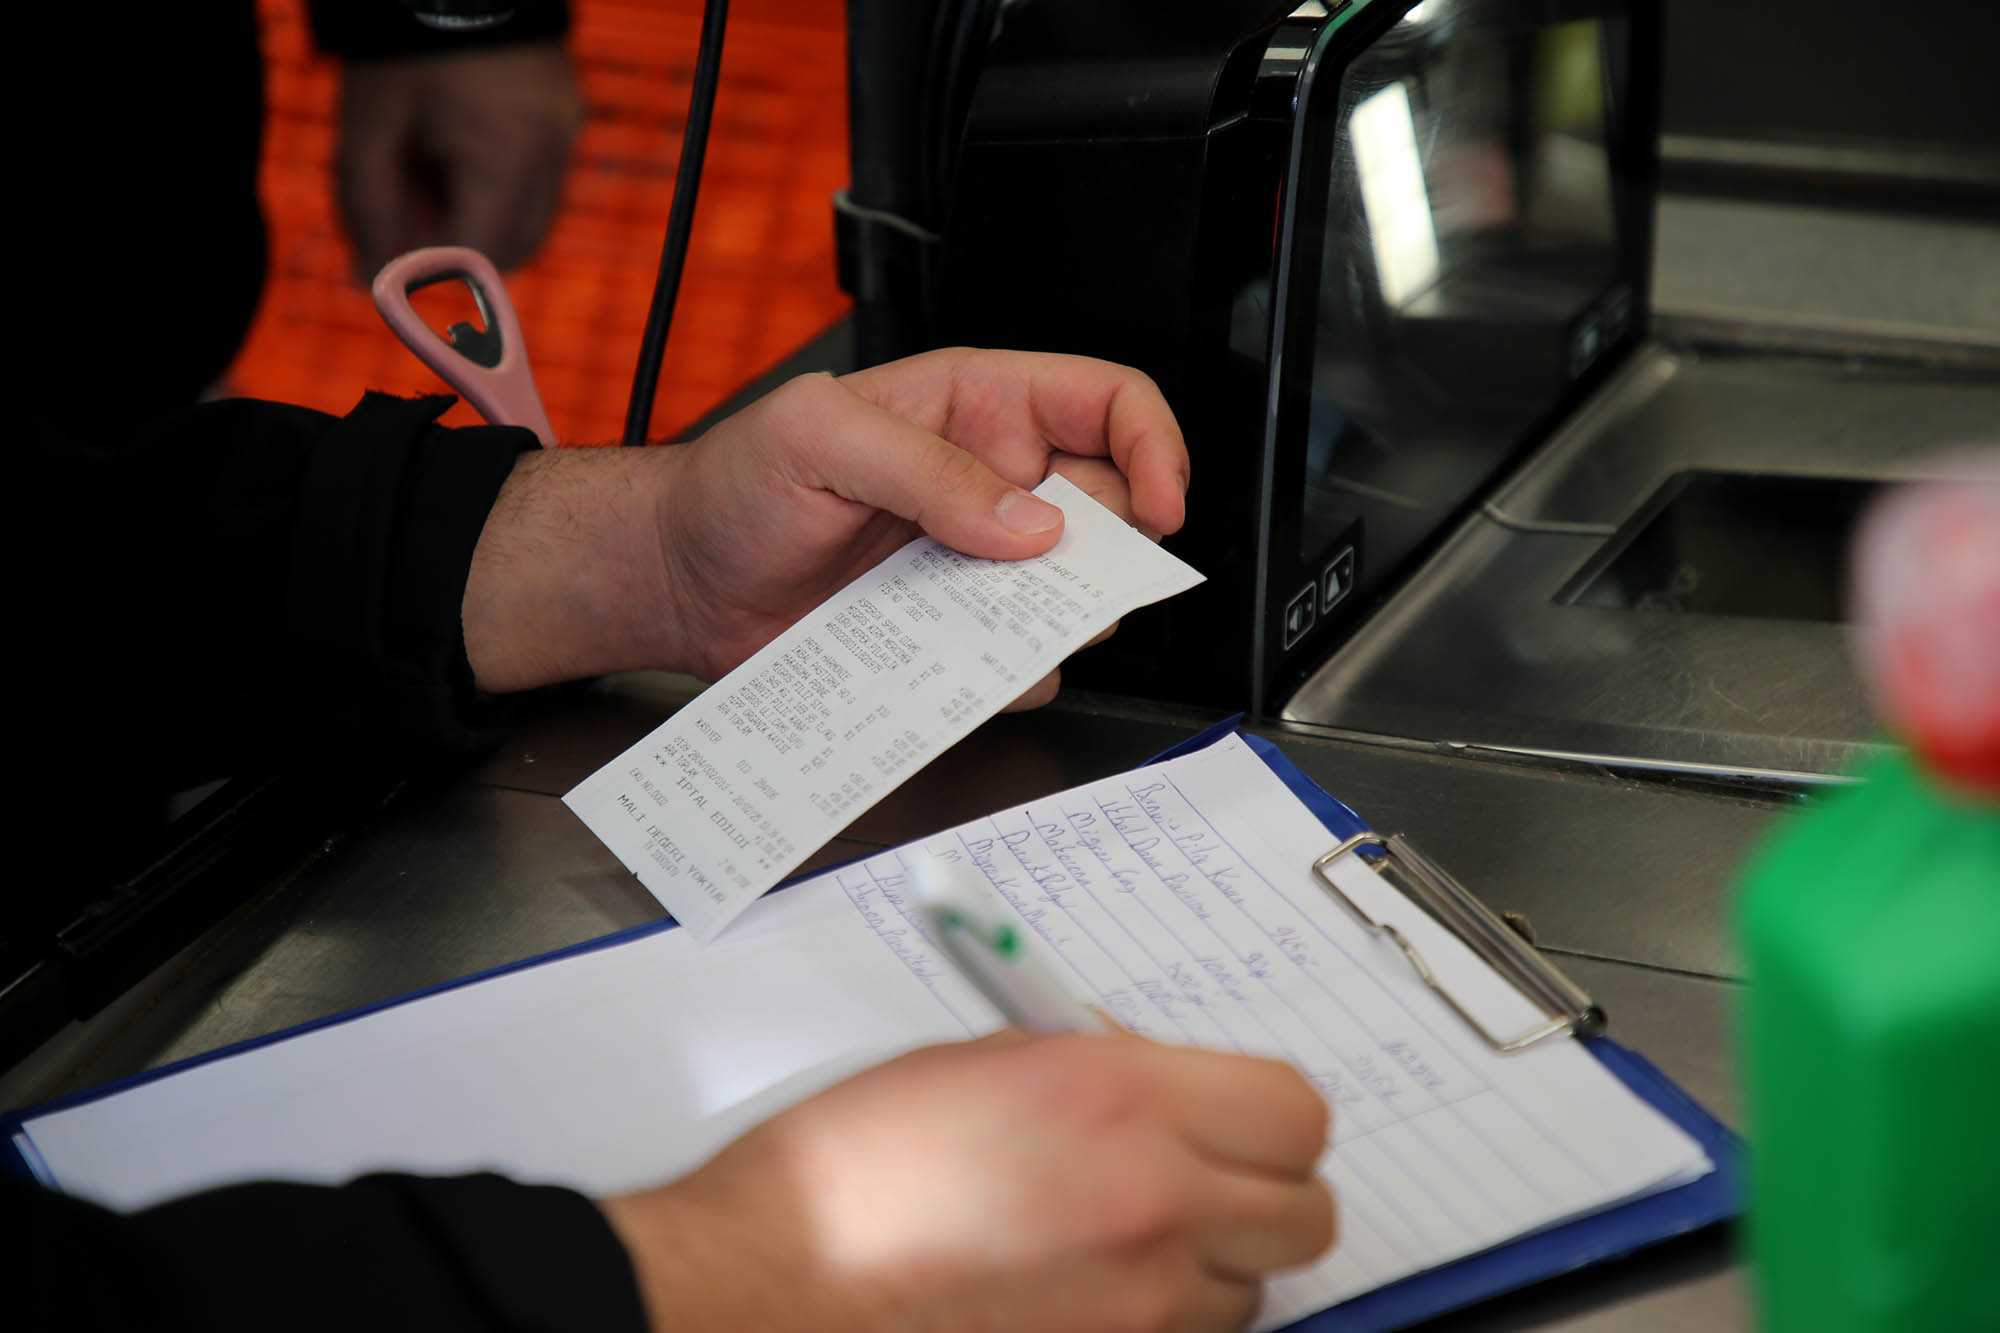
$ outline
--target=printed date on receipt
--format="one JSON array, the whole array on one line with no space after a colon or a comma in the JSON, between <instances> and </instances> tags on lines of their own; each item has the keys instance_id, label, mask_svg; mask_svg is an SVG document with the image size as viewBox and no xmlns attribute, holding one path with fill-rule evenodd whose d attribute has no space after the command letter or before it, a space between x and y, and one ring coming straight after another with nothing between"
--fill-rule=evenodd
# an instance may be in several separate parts
<instances>
[{"instance_id":1,"label":"printed date on receipt","mask_svg":"<svg viewBox=\"0 0 2000 1333\"><path fill-rule=\"evenodd\" d=\"M705 943L848 823L1126 613L1196 585L1203 577L1063 479L1053 475L1035 493L1065 511L1064 535L1044 556L1012 563L968 557L925 537L908 544L816 609L563 799L679 921Z\"/></svg>"}]
</instances>

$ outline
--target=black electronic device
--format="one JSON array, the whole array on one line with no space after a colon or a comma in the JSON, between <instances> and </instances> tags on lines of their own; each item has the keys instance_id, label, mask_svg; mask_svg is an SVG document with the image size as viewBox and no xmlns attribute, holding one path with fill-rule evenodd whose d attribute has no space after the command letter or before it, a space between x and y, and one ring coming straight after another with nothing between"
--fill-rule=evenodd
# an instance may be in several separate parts
<instances>
[{"instance_id":1,"label":"black electronic device","mask_svg":"<svg viewBox=\"0 0 2000 1333\"><path fill-rule=\"evenodd\" d=\"M1204 587L1129 619L1118 636L1065 668L1072 682L1161 698L1272 712L1369 602L1431 549L1503 469L1558 424L1643 334L1656 178L1658 5L1647 0L1027 0L1004 8L967 111L929 296L932 341L1082 352L1138 366L1158 380L1187 433L1195 475L1187 527L1169 544L1209 577Z\"/></svg>"}]
</instances>

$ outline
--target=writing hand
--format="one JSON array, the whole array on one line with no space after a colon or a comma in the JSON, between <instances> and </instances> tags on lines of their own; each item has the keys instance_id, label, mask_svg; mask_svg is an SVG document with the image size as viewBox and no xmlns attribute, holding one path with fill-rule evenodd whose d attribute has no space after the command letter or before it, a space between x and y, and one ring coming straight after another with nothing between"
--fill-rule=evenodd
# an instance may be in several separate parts
<instances>
[{"instance_id":1,"label":"writing hand","mask_svg":"<svg viewBox=\"0 0 2000 1333\"><path fill-rule=\"evenodd\" d=\"M370 276L397 254L425 245L458 244L481 250L502 270L524 264L539 246L553 219L572 141L584 121L584 107L567 53L558 43L534 43L457 53L350 62L343 75L335 172L340 205L354 244L358 273Z\"/></svg>"},{"instance_id":2,"label":"writing hand","mask_svg":"<svg viewBox=\"0 0 2000 1333\"><path fill-rule=\"evenodd\" d=\"M1239 1329L1254 1316L1265 1274L1310 1262L1334 1240L1333 1196L1312 1171L1327 1139L1327 1106L1294 1069L1274 1062L1102 1036L1003 1037L916 1052L851 1079L757 1127L681 1182L603 1203L630 1254L654 1325L678 1330L981 1329L989 1333Z\"/></svg>"},{"instance_id":3,"label":"writing hand","mask_svg":"<svg viewBox=\"0 0 2000 1333\"><path fill-rule=\"evenodd\" d=\"M499 691L638 666L665 667L716 680L833 593L922 531L971 555L1012 559L1046 552L1060 536L1061 512L1026 493L1054 470L1153 535L1176 531L1183 520L1188 458L1177 424L1154 384L1136 371L1085 358L1029 353L951 350L929 353L845 377L807 376L790 382L686 446L640 450L565 450L525 456L500 496L474 558L464 609L468 651L481 685ZM1056 690L1054 673L1023 696L1022 704L1045 702Z\"/></svg>"}]
</instances>

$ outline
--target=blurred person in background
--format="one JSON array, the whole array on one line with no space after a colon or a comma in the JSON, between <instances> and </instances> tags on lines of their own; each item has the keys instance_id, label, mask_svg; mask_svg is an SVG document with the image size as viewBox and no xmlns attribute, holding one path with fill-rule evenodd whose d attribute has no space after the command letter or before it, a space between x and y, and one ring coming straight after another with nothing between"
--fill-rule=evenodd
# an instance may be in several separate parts
<instances>
[{"instance_id":1,"label":"blurred person in background","mask_svg":"<svg viewBox=\"0 0 2000 1333\"><path fill-rule=\"evenodd\" d=\"M32 332L18 382L33 386L30 409L54 414L69 440L114 444L141 424L213 393L249 329L271 259L257 190L265 87L255 0L134 3L109 5L46 4L24 14L17 66L56 65L26 106L26 170L14 179L23 206L28 302L19 308ZM309 0L311 26L318 49L342 60L338 140L331 153L341 211L353 244L357 279L410 247L448 243L474 246L505 270L525 262L541 243L554 215L572 142L583 121L583 103L564 42L570 16L563 0L525 0L505 22L468 30L432 29L400 0Z\"/></svg>"}]
</instances>

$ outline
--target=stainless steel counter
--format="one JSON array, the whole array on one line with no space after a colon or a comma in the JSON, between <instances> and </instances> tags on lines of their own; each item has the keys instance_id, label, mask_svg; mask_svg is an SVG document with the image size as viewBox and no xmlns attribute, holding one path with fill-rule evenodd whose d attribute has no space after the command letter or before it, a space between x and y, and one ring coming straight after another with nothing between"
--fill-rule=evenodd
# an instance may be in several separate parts
<instances>
[{"instance_id":1,"label":"stainless steel counter","mask_svg":"<svg viewBox=\"0 0 2000 1333\"><path fill-rule=\"evenodd\" d=\"M1854 484L1905 480L1951 449L2000 444L2000 224L1991 210L1899 207L1897 191L1875 191L1873 206L1833 206L1798 182L1748 196L1668 192L1659 199L1651 316L1656 337L1522 466L1282 708L1285 719L1445 742L1599 757L1625 765L1815 782L1846 769L1871 742L1872 720L1853 671L1839 611L1841 512ZM1670 523L1678 486L1744 478L1766 487L1755 503L1741 497L1705 550L1699 525ZM1712 606L1712 590L1731 581L1792 587L1798 605ZM1605 566L1651 539L1655 569L1604 584ZM1852 173L1837 160L1814 161L1820 185ZM1997 159L1982 147L1975 177L1991 189ZM1699 98L1681 112L1702 121Z\"/></svg>"},{"instance_id":2,"label":"stainless steel counter","mask_svg":"<svg viewBox=\"0 0 2000 1333\"><path fill-rule=\"evenodd\" d=\"M556 798L690 697L690 681L638 674L548 696L511 743L458 784L402 797L375 827L334 847L234 915L97 1019L70 1028L0 1080L0 1105L23 1104L656 918L660 908ZM1407 832L1499 907L1524 909L1561 963L1607 1007L1613 1033L1642 1051L1728 1121L1739 1113L1726 1051L1733 967L1723 936L1724 897L1730 872L1786 797L1635 780L1586 766L1455 755L1405 743L1274 727L1271 734L1304 769L1383 828ZM1047 711L996 718L862 818L812 860L824 864L1127 768L1216 720L1193 712L1101 697L1069 696ZM1728 1235L1718 1230L1439 1321L1437 1328L1644 1329L1740 1326L1742 1302Z\"/></svg>"},{"instance_id":3,"label":"stainless steel counter","mask_svg":"<svg viewBox=\"0 0 2000 1333\"><path fill-rule=\"evenodd\" d=\"M1940 453L1993 440L2000 429L2000 374L1954 365L1699 350L1651 344L1500 489L1283 707L1285 719L1440 741L1615 759L1628 764L1811 781L1841 772L1869 745L1874 723L1855 674L1838 604L1845 581L1845 506L1870 484L1910 478ZM1797 606L1728 605L1729 589L1763 598L1789 586ZM1719 488L1694 517L1675 521L1677 501ZM1641 567L1620 575L1625 556Z\"/></svg>"}]
</instances>

